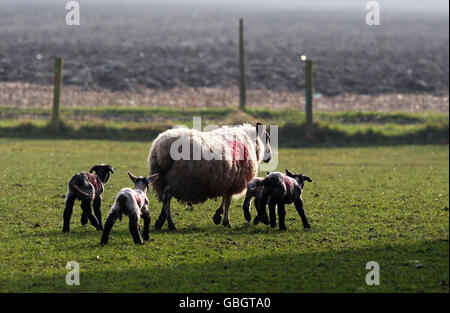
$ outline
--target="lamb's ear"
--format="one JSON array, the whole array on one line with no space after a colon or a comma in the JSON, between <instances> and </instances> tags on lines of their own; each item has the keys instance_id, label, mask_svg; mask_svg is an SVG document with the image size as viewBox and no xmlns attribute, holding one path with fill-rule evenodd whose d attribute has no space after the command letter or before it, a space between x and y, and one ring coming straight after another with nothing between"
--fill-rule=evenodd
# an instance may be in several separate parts
<instances>
[{"instance_id":1,"label":"lamb's ear","mask_svg":"<svg viewBox=\"0 0 450 313\"><path fill-rule=\"evenodd\" d=\"M137 183L136 182L137 177L136 176L132 174L128 171L128 173L127 171L128 175L132 181L133 183Z\"/></svg>"},{"instance_id":2,"label":"lamb's ear","mask_svg":"<svg viewBox=\"0 0 450 313\"><path fill-rule=\"evenodd\" d=\"M287 169L285 169L286 175L290 177L294 177L294 174Z\"/></svg>"},{"instance_id":3,"label":"lamb's ear","mask_svg":"<svg viewBox=\"0 0 450 313\"><path fill-rule=\"evenodd\" d=\"M147 180L149 185L153 183L158 179L159 175L158 173L152 175L148 177L147 176Z\"/></svg>"},{"instance_id":4,"label":"lamb's ear","mask_svg":"<svg viewBox=\"0 0 450 313\"><path fill-rule=\"evenodd\" d=\"M96 165L92 167L89 172L91 173L97 170L98 166L99 165Z\"/></svg>"},{"instance_id":5,"label":"lamb's ear","mask_svg":"<svg viewBox=\"0 0 450 313\"><path fill-rule=\"evenodd\" d=\"M108 164L108 165L105 166L109 169L110 172L114 174L114 170L111 165Z\"/></svg>"},{"instance_id":6,"label":"lamb's ear","mask_svg":"<svg viewBox=\"0 0 450 313\"><path fill-rule=\"evenodd\" d=\"M303 178L305 181L312 182L312 179L310 177L303 175Z\"/></svg>"},{"instance_id":7,"label":"lamb's ear","mask_svg":"<svg viewBox=\"0 0 450 313\"><path fill-rule=\"evenodd\" d=\"M266 172L266 176L270 175L271 173L272 172L268 171Z\"/></svg>"}]
</instances>

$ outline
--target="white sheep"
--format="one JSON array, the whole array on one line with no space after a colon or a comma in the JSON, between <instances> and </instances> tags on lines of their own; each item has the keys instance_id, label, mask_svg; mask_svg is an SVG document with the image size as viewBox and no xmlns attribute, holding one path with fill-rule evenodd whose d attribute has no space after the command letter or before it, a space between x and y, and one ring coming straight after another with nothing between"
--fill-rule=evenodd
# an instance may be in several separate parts
<instances>
[{"instance_id":1,"label":"white sheep","mask_svg":"<svg viewBox=\"0 0 450 313\"><path fill-rule=\"evenodd\" d=\"M121 221L123 214L129 217L129 229L132 235L135 244L143 244L143 241L139 232L140 230L139 218L144 218L144 229L142 235L144 240L149 240L149 228L151 220L151 216L148 207L149 201L147 195L149 185L153 183L158 178L158 174L155 174L148 177L141 176L137 177L128 172L129 177L133 182L135 186L134 190L130 188L124 188L120 190L116 197L104 227L101 242L104 245L108 243L109 235L114 224L118 217Z\"/></svg>"},{"instance_id":2,"label":"white sheep","mask_svg":"<svg viewBox=\"0 0 450 313\"><path fill-rule=\"evenodd\" d=\"M159 173L159 178L153 185L154 190L163 204L160 216L155 224L155 229L161 229L167 218L169 229L176 229L171 217L170 206L170 201L172 197L184 202L201 203L211 198L222 197L222 202L213 217L214 224L220 224L223 215L222 225L231 227L228 215L231 200L234 195L241 194L246 188L248 182L256 176L261 161L270 162L272 155L270 144L270 138L261 123L257 123L256 127L248 124L231 127L225 126L214 130L202 132L197 130L184 128L170 129L160 134L153 143L149 156L150 174Z\"/></svg>"}]
</instances>

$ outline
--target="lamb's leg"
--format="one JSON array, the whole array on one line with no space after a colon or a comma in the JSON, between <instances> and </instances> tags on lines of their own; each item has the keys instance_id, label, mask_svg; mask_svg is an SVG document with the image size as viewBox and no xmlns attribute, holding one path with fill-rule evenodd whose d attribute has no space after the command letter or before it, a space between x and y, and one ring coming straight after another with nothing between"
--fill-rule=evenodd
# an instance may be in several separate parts
<instances>
[{"instance_id":1,"label":"lamb's leg","mask_svg":"<svg viewBox=\"0 0 450 313\"><path fill-rule=\"evenodd\" d=\"M141 236L139 231L140 229L140 227L138 219L136 216L130 216L129 221L129 229L133 238L135 244L142 244L144 243Z\"/></svg>"},{"instance_id":2,"label":"lamb's leg","mask_svg":"<svg viewBox=\"0 0 450 313\"><path fill-rule=\"evenodd\" d=\"M144 227L142 235L143 239L147 241L148 239L149 241L149 229L151 221L151 216L149 211L145 208L143 208L142 211L142 217L144 221Z\"/></svg>"},{"instance_id":3,"label":"lamb's leg","mask_svg":"<svg viewBox=\"0 0 450 313\"><path fill-rule=\"evenodd\" d=\"M243 206L244 217L247 222L250 222L251 220L251 216L250 212L251 200L253 195L254 194L248 191L247 190L246 196L244 201Z\"/></svg>"},{"instance_id":4,"label":"lamb's leg","mask_svg":"<svg viewBox=\"0 0 450 313\"><path fill-rule=\"evenodd\" d=\"M306 229L310 229L311 227L305 213L303 206L303 200L300 198L299 198L295 200L294 204L296 208L296 209L300 216L304 227Z\"/></svg>"},{"instance_id":5,"label":"lamb's leg","mask_svg":"<svg viewBox=\"0 0 450 313\"><path fill-rule=\"evenodd\" d=\"M102 220L101 209L101 202L102 200L100 196L94 198L93 205L94 213L96 217L99 224L99 229L102 230L103 230Z\"/></svg>"},{"instance_id":6,"label":"lamb's leg","mask_svg":"<svg viewBox=\"0 0 450 313\"><path fill-rule=\"evenodd\" d=\"M279 202L277 206L279 222L279 228L282 230L287 230L287 228L285 224L285 219L286 213L285 206L284 202Z\"/></svg>"},{"instance_id":7,"label":"lamb's leg","mask_svg":"<svg viewBox=\"0 0 450 313\"><path fill-rule=\"evenodd\" d=\"M105 223L104 229L102 235L101 242L99 243L106 245L108 242L109 236L112 228L114 224L118 217L118 215L115 211L111 211Z\"/></svg>"},{"instance_id":8,"label":"lamb's leg","mask_svg":"<svg viewBox=\"0 0 450 313\"><path fill-rule=\"evenodd\" d=\"M222 219L222 216L224 212L224 197L222 197L222 200L220 205L213 217L213 220L216 225L219 225Z\"/></svg>"},{"instance_id":9,"label":"lamb's leg","mask_svg":"<svg viewBox=\"0 0 450 313\"><path fill-rule=\"evenodd\" d=\"M269 202L269 215L270 225L273 229L276 225L276 213L275 208L278 202L278 201L273 198L271 198Z\"/></svg>"},{"instance_id":10,"label":"lamb's leg","mask_svg":"<svg viewBox=\"0 0 450 313\"><path fill-rule=\"evenodd\" d=\"M69 192L68 193L66 197L66 204L63 215L63 227L62 231L65 232L69 232L70 230L70 221L73 210L74 203L76 198L76 196Z\"/></svg>"},{"instance_id":11,"label":"lamb's leg","mask_svg":"<svg viewBox=\"0 0 450 313\"><path fill-rule=\"evenodd\" d=\"M266 208L266 206L270 197L270 193L268 192L264 192L259 200L257 204L257 207L258 215L255 217L254 224L256 224L260 221L266 225L270 224L269 223L269 219L267 215Z\"/></svg>"},{"instance_id":12,"label":"lamb's leg","mask_svg":"<svg viewBox=\"0 0 450 313\"><path fill-rule=\"evenodd\" d=\"M222 223L223 226L231 228L232 226L230 222L229 221L229 210L231 202L231 196L228 196L228 195L224 197L224 215Z\"/></svg>"},{"instance_id":13,"label":"lamb's leg","mask_svg":"<svg viewBox=\"0 0 450 313\"><path fill-rule=\"evenodd\" d=\"M98 230L100 230L98 222L96 218L92 213L91 202L90 200L82 200L81 207L84 213L93 226Z\"/></svg>"}]
</instances>

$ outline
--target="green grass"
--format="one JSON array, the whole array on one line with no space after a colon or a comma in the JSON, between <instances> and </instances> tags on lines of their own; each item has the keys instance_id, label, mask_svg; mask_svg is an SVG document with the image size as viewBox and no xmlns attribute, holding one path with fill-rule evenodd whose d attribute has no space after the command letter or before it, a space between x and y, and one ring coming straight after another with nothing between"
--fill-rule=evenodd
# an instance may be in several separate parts
<instances>
[{"instance_id":1,"label":"green grass","mask_svg":"<svg viewBox=\"0 0 450 313\"><path fill-rule=\"evenodd\" d=\"M444 145L349 148L332 148L282 149L279 154L279 170L286 168L308 174L314 181L305 187L304 199L306 212L313 229L305 232L293 206L287 206L287 232L261 225L255 226L244 222L241 206L242 199L232 201L230 216L233 229L213 225L212 216L219 203L212 200L191 209L174 201L172 210L178 231L170 233L165 226L161 231L151 230L151 240L143 246L135 246L129 233L127 220L117 223L112 231L110 243L105 247L99 246L100 234L90 226L82 227L79 223L81 212L77 204L72 221L70 234L62 233L62 214L67 182L74 172L87 170L95 163L110 162L116 170L106 188L103 205L104 220L116 193L120 188L131 185L125 171L130 170L137 174L147 174L146 159L151 142L0 139L0 163L2 167L0 179L0 291L55 292L121 292L128 291L153 292L449 292L449 146ZM81 286L65 285L66 263L73 260L81 265ZM380 263L380 286L365 285L366 263L373 260ZM150 207L154 222L160 211L160 205L151 194Z\"/></svg>"},{"instance_id":2,"label":"green grass","mask_svg":"<svg viewBox=\"0 0 450 313\"><path fill-rule=\"evenodd\" d=\"M259 121L267 125L279 125L280 145L287 147L325 146L391 145L396 144L440 144L449 142L449 114L433 113L390 113L368 112L316 112L314 116L316 122L314 131L307 137L305 127L305 114L297 110L284 110L254 109L242 111L232 108L197 109L120 107L72 107L62 109L63 122L59 133L55 134L48 125L50 110L40 108L21 108L0 106L0 137L9 138L42 138L93 139L134 140L152 140L161 132L176 125L185 125L191 128L193 124L192 116L201 117L203 127L208 124L229 125L245 122L253 123Z\"/></svg>"}]
</instances>

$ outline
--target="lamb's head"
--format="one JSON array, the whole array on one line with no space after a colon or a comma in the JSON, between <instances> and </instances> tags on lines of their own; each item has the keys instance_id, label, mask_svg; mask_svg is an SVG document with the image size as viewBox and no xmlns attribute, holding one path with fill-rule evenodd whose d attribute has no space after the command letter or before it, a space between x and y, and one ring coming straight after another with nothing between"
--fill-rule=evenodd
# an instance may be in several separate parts
<instances>
[{"instance_id":1,"label":"lamb's head","mask_svg":"<svg viewBox=\"0 0 450 313\"><path fill-rule=\"evenodd\" d=\"M128 171L128 174L135 186L135 189L139 189L146 193L148 192L148 188L159 176L159 174L157 173L147 177L143 176L139 176L137 177Z\"/></svg>"},{"instance_id":2,"label":"lamb's head","mask_svg":"<svg viewBox=\"0 0 450 313\"><path fill-rule=\"evenodd\" d=\"M100 164L92 167L89 172L91 172L89 173L95 172L98 177L99 177L103 184L105 184L108 182L110 175L110 173L114 173L114 171L111 165L107 164Z\"/></svg>"},{"instance_id":3,"label":"lamb's head","mask_svg":"<svg viewBox=\"0 0 450 313\"><path fill-rule=\"evenodd\" d=\"M272 158L272 151L270 145L270 138L269 134L265 129L263 125L259 122L257 122L256 125L256 133L259 138L263 144L263 159L262 157L263 162L268 163Z\"/></svg>"},{"instance_id":4,"label":"lamb's head","mask_svg":"<svg viewBox=\"0 0 450 313\"><path fill-rule=\"evenodd\" d=\"M302 189L304 188L305 181L312 182L312 179L305 175L298 173L300 174L294 174L287 169L286 170L286 175L296 180Z\"/></svg>"}]
</instances>

